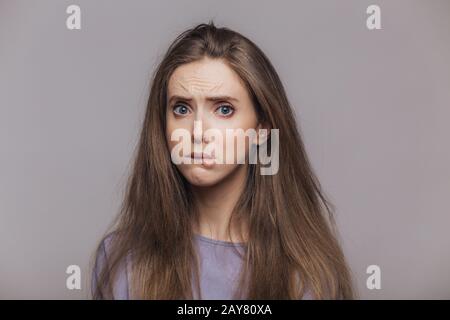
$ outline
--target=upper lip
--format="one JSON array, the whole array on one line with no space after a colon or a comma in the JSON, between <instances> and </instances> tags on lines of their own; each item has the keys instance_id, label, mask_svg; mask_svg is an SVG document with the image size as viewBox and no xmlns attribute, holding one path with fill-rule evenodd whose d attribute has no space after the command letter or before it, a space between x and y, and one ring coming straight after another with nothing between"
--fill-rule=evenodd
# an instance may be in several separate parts
<instances>
[{"instance_id":1,"label":"upper lip","mask_svg":"<svg viewBox=\"0 0 450 320\"><path fill-rule=\"evenodd\" d=\"M192 152L191 154L191 158L201 158L210 159L215 158L213 157L215 156L211 155L201 152Z\"/></svg>"}]
</instances>

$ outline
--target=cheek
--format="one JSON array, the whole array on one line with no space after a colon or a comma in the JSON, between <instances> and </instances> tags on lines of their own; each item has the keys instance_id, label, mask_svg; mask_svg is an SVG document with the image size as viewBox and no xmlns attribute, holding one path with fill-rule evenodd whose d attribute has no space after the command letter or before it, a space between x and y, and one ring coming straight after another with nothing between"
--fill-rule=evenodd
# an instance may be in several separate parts
<instances>
[{"instance_id":1,"label":"cheek","mask_svg":"<svg viewBox=\"0 0 450 320\"><path fill-rule=\"evenodd\" d=\"M189 134L188 125L175 119L168 117L167 121L166 122L166 131L165 133L167 144L170 148L169 152L176 145L180 143L180 140L172 140L171 138L173 133L178 130L177 136L178 135L183 134L183 137Z\"/></svg>"},{"instance_id":2,"label":"cheek","mask_svg":"<svg viewBox=\"0 0 450 320\"><path fill-rule=\"evenodd\" d=\"M166 135L166 140L169 146L170 145L175 144L173 143L175 142L171 141L171 137L172 133L174 130L174 128L169 124L171 123L167 123L165 135Z\"/></svg>"},{"instance_id":3,"label":"cheek","mask_svg":"<svg viewBox=\"0 0 450 320\"><path fill-rule=\"evenodd\" d=\"M166 116L166 131L165 133L168 144L170 143L170 140L171 134L173 130L173 123L169 117L170 116Z\"/></svg>"},{"instance_id":4,"label":"cheek","mask_svg":"<svg viewBox=\"0 0 450 320\"><path fill-rule=\"evenodd\" d=\"M227 128L234 131L240 129L245 133L239 134L234 135L232 139L228 139L225 128L222 132L224 138L223 151L223 158L225 162L227 158L227 154L232 155L234 159L234 163L243 163L244 160L243 157L248 154L251 141L250 142L250 137L245 134L246 131L250 129L254 129L256 133L257 122L256 115L251 112L247 112L247 114L235 118L230 124Z\"/></svg>"}]
</instances>

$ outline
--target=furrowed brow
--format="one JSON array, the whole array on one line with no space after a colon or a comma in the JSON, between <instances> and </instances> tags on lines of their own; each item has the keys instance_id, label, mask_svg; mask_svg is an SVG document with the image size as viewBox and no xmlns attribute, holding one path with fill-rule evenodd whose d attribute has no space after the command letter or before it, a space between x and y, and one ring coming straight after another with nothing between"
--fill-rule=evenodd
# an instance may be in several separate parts
<instances>
[{"instance_id":1,"label":"furrowed brow","mask_svg":"<svg viewBox=\"0 0 450 320\"><path fill-rule=\"evenodd\" d=\"M233 101L237 102L239 100L235 98L227 95L222 95L220 96L215 96L207 97L206 100L211 101L219 101L226 100Z\"/></svg>"},{"instance_id":2,"label":"furrowed brow","mask_svg":"<svg viewBox=\"0 0 450 320\"><path fill-rule=\"evenodd\" d=\"M206 100L211 101L221 101L225 100L238 102L238 99L235 98L227 95L221 95L219 96L214 96L206 97ZM168 102L169 103L170 103L175 100L188 101L192 101L193 99L194 98L179 96L181 95L175 95L171 96Z\"/></svg>"}]
</instances>

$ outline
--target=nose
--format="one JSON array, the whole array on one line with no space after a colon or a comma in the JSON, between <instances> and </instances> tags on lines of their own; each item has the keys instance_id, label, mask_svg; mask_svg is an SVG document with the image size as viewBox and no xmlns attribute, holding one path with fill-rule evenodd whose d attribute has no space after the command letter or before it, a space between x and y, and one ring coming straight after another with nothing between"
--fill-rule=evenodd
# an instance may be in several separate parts
<instances>
[{"instance_id":1,"label":"nose","mask_svg":"<svg viewBox=\"0 0 450 320\"><path fill-rule=\"evenodd\" d=\"M202 108L197 108L194 119L192 137L194 143L197 144L208 143L209 139L206 137L205 132L209 127L209 121L204 113L201 109Z\"/></svg>"}]
</instances>

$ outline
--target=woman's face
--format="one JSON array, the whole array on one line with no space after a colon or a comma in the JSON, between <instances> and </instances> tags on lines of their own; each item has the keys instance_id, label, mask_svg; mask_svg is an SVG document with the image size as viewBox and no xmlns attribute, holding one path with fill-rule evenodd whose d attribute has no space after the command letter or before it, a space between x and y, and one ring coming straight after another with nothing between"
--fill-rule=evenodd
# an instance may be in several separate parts
<instances>
[{"instance_id":1,"label":"woman's face","mask_svg":"<svg viewBox=\"0 0 450 320\"><path fill-rule=\"evenodd\" d=\"M203 58L202 60L179 66L170 77L168 85L166 120L167 127L166 136L170 152L176 145L180 145L180 140L171 141L172 134L175 130L189 134L189 149L182 148L178 155L192 161L191 165L187 163L176 164L181 173L194 186L213 186L229 176L243 164L237 163L237 136L227 139L226 129L241 129L245 131L249 129L259 129L256 112L250 97L240 77L222 61L218 59ZM206 134L214 130L208 130L213 129L221 134L224 139L221 143L211 135ZM250 140L246 136L244 155L248 155L248 145ZM234 155L232 163L227 160L227 153ZM222 163L217 163L218 157L222 157ZM213 158L207 160L208 155ZM200 159L193 158L198 155ZM197 151L203 151L203 155ZM195 156L190 153L196 152ZM204 163L193 163L195 161Z\"/></svg>"}]
</instances>

